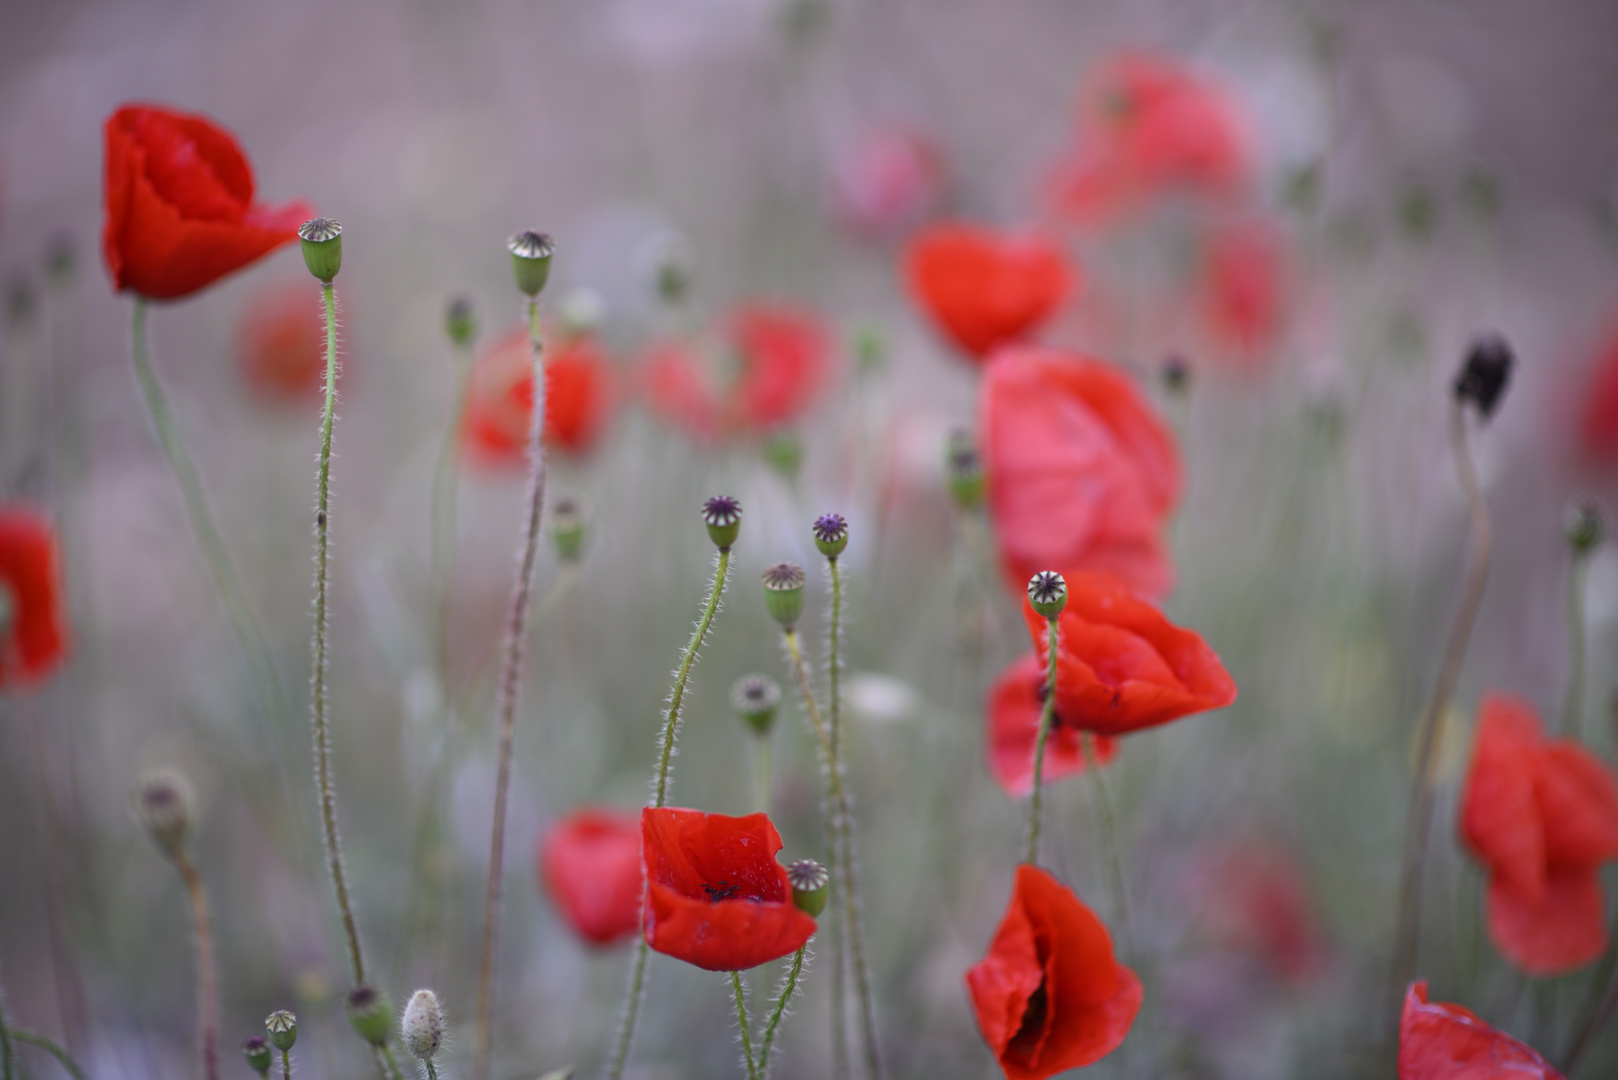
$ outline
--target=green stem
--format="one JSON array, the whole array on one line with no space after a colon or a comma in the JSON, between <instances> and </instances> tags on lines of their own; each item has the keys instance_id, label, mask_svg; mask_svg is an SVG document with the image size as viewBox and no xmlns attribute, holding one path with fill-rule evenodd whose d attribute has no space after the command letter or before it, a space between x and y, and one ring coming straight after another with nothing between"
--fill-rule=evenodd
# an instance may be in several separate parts
<instances>
[{"instance_id":1,"label":"green stem","mask_svg":"<svg viewBox=\"0 0 1618 1080\"><path fill-rule=\"evenodd\" d=\"M1034 750L1032 794L1024 862L1037 865L1042 806L1044 753L1055 710L1058 649L1058 620L1054 617L1047 620L1048 661L1045 693Z\"/></svg>"},{"instance_id":2,"label":"green stem","mask_svg":"<svg viewBox=\"0 0 1618 1080\"><path fill-rule=\"evenodd\" d=\"M729 975L732 986L746 1065L748 1080L757 1080L759 1075L754 1056L745 1001L745 988L739 971L731 971Z\"/></svg>"},{"instance_id":3,"label":"green stem","mask_svg":"<svg viewBox=\"0 0 1618 1080\"><path fill-rule=\"evenodd\" d=\"M460 448L464 437L466 405L471 383L471 351L469 346L456 345L454 352L454 405L435 467L431 495L431 578L434 589L433 637L441 692L447 702L450 697L450 623L456 540L457 495Z\"/></svg>"},{"instance_id":4,"label":"green stem","mask_svg":"<svg viewBox=\"0 0 1618 1080\"><path fill-rule=\"evenodd\" d=\"M200 874L184 851L179 851L174 861L185 885L192 914L197 952L197 984L200 1044L203 1061L203 1072L207 1080L218 1080L217 1036L215 970L212 934L208 908Z\"/></svg>"},{"instance_id":5,"label":"green stem","mask_svg":"<svg viewBox=\"0 0 1618 1080\"><path fill-rule=\"evenodd\" d=\"M528 299L531 369L534 391L529 440L529 488L519 570L513 588L505 636L503 667L500 680L498 761L488 877L483 912L483 930L480 953L473 1078L487 1080L492 1046L493 972L500 909L505 831L513 751L515 718L528 613L530 591L539 540L546 476L543 436L545 405L545 378L541 332L537 298Z\"/></svg>"},{"instance_id":6,"label":"green stem","mask_svg":"<svg viewBox=\"0 0 1618 1080\"><path fill-rule=\"evenodd\" d=\"M1113 895L1119 917L1126 955L1139 961L1135 947L1129 915L1129 909L1118 840L1116 834L1115 818L1097 757L1094 751L1094 741L1089 732L1081 734L1080 743L1086 770L1091 779L1093 793L1108 860Z\"/></svg>"},{"instance_id":7,"label":"green stem","mask_svg":"<svg viewBox=\"0 0 1618 1080\"><path fill-rule=\"evenodd\" d=\"M3 993L0 993L0 1080L15 1080L13 1061L12 1036L7 1024L4 1009L5 1004Z\"/></svg>"},{"instance_id":8,"label":"green stem","mask_svg":"<svg viewBox=\"0 0 1618 1080\"><path fill-rule=\"evenodd\" d=\"M795 993L805 960L807 941L795 954L764 1030L759 1051L758 1074L760 1078L767 1077L769 1056L777 1030L785 1014L786 1007Z\"/></svg>"},{"instance_id":9,"label":"green stem","mask_svg":"<svg viewBox=\"0 0 1618 1080\"><path fill-rule=\"evenodd\" d=\"M390 1080L403 1080L403 1075L390 1046L385 1042L376 1046L378 1054L383 1066L385 1074Z\"/></svg>"},{"instance_id":10,"label":"green stem","mask_svg":"<svg viewBox=\"0 0 1618 1080\"><path fill-rule=\"evenodd\" d=\"M428 1080L438 1080L438 1076L432 1059L427 1059L423 1062L426 1071Z\"/></svg>"},{"instance_id":11,"label":"green stem","mask_svg":"<svg viewBox=\"0 0 1618 1080\"><path fill-rule=\"evenodd\" d=\"M283 1067L283 1080L291 1080L290 1058L288 1050L281 1050L281 1056Z\"/></svg>"},{"instance_id":12,"label":"green stem","mask_svg":"<svg viewBox=\"0 0 1618 1080\"><path fill-rule=\"evenodd\" d=\"M82 1069L62 1047L47 1037L30 1032L12 1029L9 1033L10 1041L32 1045L52 1055L74 1080L87 1080L86 1075Z\"/></svg>"},{"instance_id":13,"label":"green stem","mask_svg":"<svg viewBox=\"0 0 1618 1080\"><path fill-rule=\"evenodd\" d=\"M834 1077L848 1076L850 1070L850 1059L846 1026L847 1008L845 997L849 962L846 936L835 921L831 937L833 977L831 998ZM832 609L828 637L831 718L830 729L830 756L833 770L841 770L841 710L840 705L838 647L840 635L841 577L835 556L827 559L832 589ZM833 876L838 880L833 889L840 894L846 889L842 879L839 832L831 827L828 842ZM828 821L835 820L834 815L828 815Z\"/></svg>"},{"instance_id":14,"label":"green stem","mask_svg":"<svg viewBox=\"0 0 1618 1080\"><path fill-rule=\"evenodd\" d=\"M1568 738L1578 739L1582 737L1583 702L1585 685L1586 653L1584 602L1585 582L1588 560L1585 552L1575 551L1572 555L1568 587L1568 608L1570 657L1567 688L1564 706L1563 732Z\"/></svg>"}]
</instances>

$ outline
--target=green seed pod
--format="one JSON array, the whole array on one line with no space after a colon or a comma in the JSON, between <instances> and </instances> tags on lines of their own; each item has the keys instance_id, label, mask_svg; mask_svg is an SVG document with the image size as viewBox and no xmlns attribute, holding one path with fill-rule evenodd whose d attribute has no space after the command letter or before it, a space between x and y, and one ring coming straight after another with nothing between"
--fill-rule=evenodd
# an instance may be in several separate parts
<instances>
[{"instance_id":1,"label":"green seed pod","mask_svg":"<svg viewBox=\"0 0 1618 1080\"><path fill-rule=\"evenodd\" d=\"M804 454L803 440L796 432L786 429L778 429L767 437L761 447L763 458L768 465L788 481L794 480L801 470Z\"/></svg>"},{"instance_id":2,"label":"green seed pod","mask_svg":"<svg viewBox=\"0 0 1618 1080\"><path fill-rule=\"evenodd\" d=\"M404 1011L401 1021L401 1037L406 1047L414 1056L423 1061L430 1061L437 1053L442 1044L444 1036L444 1022L441 1008L434 992L429 989L418 989L411 997Z\"/></svg>"},{"instance_id":3,"label":"green seed pod","mask_svg":"<svg viewBox=\"0 0 1618 1080\"><path fill-rule=\"evenodd\" d=\"M796 906L813 918L818 918L825 908L828 900L830 879L826 867L813 860L806 859L795 861L786 869L793 892L793 899Z\"/></svg>"},{"instance_id":4,"label":"green seed pod","mask_svg":"<svg viewBox=\"0 0 1618 1080\"><path fill-rule=\"evenodd\" d=\"M463 296L458 296L451 299L446 305L444 321L444 327L446 335L456 347L465 348L471 344L477 334L477 322L475 310L471 300Z\"/></svg>"},{"instance_id":5,"label":"green seed pod","mask_svg":"<svg viewBox=\"0 0 1618 1080\"><path fill-rule=\"evenodd\" d=\"M970 510L981 504L985 493L986 481L982 462L975 439L969 431L958 429L951 432L946 445L946 466L949 489L958 507L964 510Z\"/></svg>"},{"instance_id":6,"label":"green seed pod","mask_svg":"<svg viewBox=\"0 0 1618 1080\"><path fill-rule=\"evenodd\" d=\"M553 240L546 234L528 230L511 235L506 246L511 253L515 280L518 288L525 295L531 298L537 297L547 283L555 247Z\"/></svg>"},{"instance_id":7,"label":"green seed pod","mask_svg":"<svg viewBox=\"0 0 1618 1080\"><path fill-rule=\"evenodd\" d=\"M551 537L559 559L566 562L577 561L581 553L588 525L587 515L582 507L573 499L565 498L557 501L552 511L551 526Z\"/></svg>"},{"instance_id":8,"label":"green seed pod","mask_svg":"<svg viewBox=\"0 0 1618 1080\"><path fill-rule=\"evenodd\" d=\"M147 775L138 784L136 794L136 810L138 818L148 834L168 858L173 859L181 855L191 826L193 801L188 784L180 774L170 771L159 771Z\"/></svg>"},{"instance_id":9,"label":"green seed pod","mask_svg":"<svg viewBox=\"0 0 1618 1080\"><path fill-rule=\"evenodd\" d=\"M340 269L342 258L342 226L330 218L318 217L303 223L298 232L306 265L312 274L324 284L331 284Z\"/></svg>"},{"instance_id":10,"label":"green seed pod","mask_svg":"<svg viewBox=\"0 0 1618 1080\"><path fill-rule=\"evenodd\" d=\"M742 511L739 501L729 496L715 496L705 501L702 516L712 541L721 551L728 550L738 538Z\"/></svg>"},{"instance_id":11,"label":"green seed pod","mask_svg":"<svg viewBox=\"0 0 1618 1080\"><path fill-rule=\"evenodd\" d=\"M297 1036L297 1021L295 1015L287 1010L279 1010L269 1014L265 1021L265 1026L270 1044L279 1051L287 1052L294 1046Z\"/></svg>"},{"instance_id":12,"label":"green seed pod","mask_svg":"<svg viewBox=\"0 0 1618 1080\"><path fill-rule=\"evenodd\" d=\"M361 986L350 992L347 1001L347 1013L352 1026L359 1035L374 1046L384 1046L392 1029L393 1021L393 1010L386 996L369 986Z\"/></svg>"},{"instance_id":13,"label":"green seed pod","mask_svg":"<svg viewBox=\"0 0 1618 1080\"><path fill-rule=\"evenodd\" d=\"M805 574L801 567L786 562L769 567L763 574L765 605L770 614L786 629L790 630L794 627L802 611Z\"/></svg>"},{"instance_id":14,"label":"green seed pod","mask_svg":"<svg viewBox=\"0 0 1618 1080\"><path fill-rule=\"evenodd\" d=\"M1062 575L1053 571L1042 571L1034 575L1030 580L1027 591L1029 600L1035 611L1047 619L1055 619L1065 609L1068 599L1068 592L1065 580Z\"/></svg>"},{"instance_id":15,"label":"green seed pod","mask_svg":"<svg viewBox=\"0 0 1618 1080\"><path fill-rule=\"evenodd\" d=\"M814 522L813 531L816 546L820 552L830 560L835 560L846 548L848 541L848 529L846 520L840 515L835 513L821 516Z\"/></svg>"},{"instance_id":16,"label":"green seed pod","mask_svg":"<svg viewBox=\"0 0 1618 1080\"><path fill-rule=\"evenodd\" d=\"M245 1040L242 1047L244 1057L249 1067L262 1076L267 1074L273 1063L273 1056L272 1051L264 1035L252 1035Z\"/></svg>"},{"instance_id":17,"label":"green seed pod","mask_svg":"<svg viewBox=\"0 0 1618 1080\"><path fill-rule=\"evenodd\" d=\"M778 684L768 676L760 674L748 674L736 680L730 691L730 703L737 715L749 725L757 735L768 734L782 699L782 693Z\"/></svg>"},{"instance_id":18,"label":"green seed pod","mask_svg":"<svg viewBox=\"0 0 1618 1080\"><path fill-rule=\"evenodd\" d=\"M1565 534L1570 545L1577 554L1584 556L1600 544L1604 533L1604 523L1599 507L1590 502L1576 502L1568 507L1565 522Z\"/></svg>"}]
</instances>

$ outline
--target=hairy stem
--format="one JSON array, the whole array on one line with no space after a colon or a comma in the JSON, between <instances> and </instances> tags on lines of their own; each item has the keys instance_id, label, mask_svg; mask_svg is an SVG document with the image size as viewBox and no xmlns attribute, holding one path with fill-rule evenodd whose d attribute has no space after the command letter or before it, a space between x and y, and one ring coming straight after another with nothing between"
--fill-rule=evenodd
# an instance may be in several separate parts
<instances>
[{"instance_id":1,"label":"hairy stem","mask_svg":"<svg viewBox=\"0 0 1618 1080\"><path fill-rule=\"evenodd\" d=\"M749 1080L757 1080L759 1074L755 1061L745 1001L745 990L740 971L730 971L729 976L733 990L734 998L747 1072Z\"/></svg>"},{"instance_id":2,"label":"hairy stem","mask_svg":"<svg viewBox=\"0 0 1618 1080\"><path fill-rule=\"evenodd\" d=\"M281 1050L281 1057L283 1068L283 1080L291 1080L290 1058L288 1050Z\"/></svg>"},{"instance_id":3,"label":"hairy stem","mask_svg":"<svg viewBox=\"0 0 1618 1080\"><path fill-rule=\"evenodd\" d=\"M423 1062L428 1080L438 1080L438 1076L432 1059L427 1059Z\"/></svg>"},{"instance_id":4,"label":"hairy stem","mask_svg":"<svg viewBox=\"0 0 1618 1080\"><path fill-rule=\"evenodd\" d=\"M849 963L846 935L834 918L831 938L833 977L831 988L831 1006L833 1075L840 1078L851 1074L851 1061L848 1042L846 993ZM832 585L832 608L828 639L828 649L831 689L830 756L835 770L841 767L841 715L839 685L838 642L840 634L841 580L836 558L828 558L827 563ZM843 881L839 834L834 827L828 827L828 845L835 891L840 895L847 889ZM828 814L828 824L836 818Z\"/></svg>"},{"instance_id":5,"label":"hairy stem","mask_svg":"<svg viewBox=\"0 0 1618 1080\"><path fill-rule=\"evenodd\" d=\"M175 864L185 884L192 915L197 949L197 987L200 1043L205 1080L218 1080L217 1029L217 1011L213 941L207 903L200 874L186 853L180 850L175 856Z\"/></svg>"},{"instance_id":6,"label":"hairy stem","mask_svg":"<svg viewBox=\"0 0 1618 1080\"><path fill-rule=\"evenodd\" d=\"M775 1036L791 999L795 994L804 964L808 943L806 942L795 954L779 992L761 1039L758 1063L758 1076L762 1079L767 1077L769 1056Z\"/></svg>"},{"instance_id":7,"label":"hairy stem","mask_svg":"<svg viewBox=\"0 0 1618 1080\"><path fill-rule=\"evenodd\" d=\"M1053 617L1047 620L1048 661L1045 693L1034 750L1032 789L1025 855L1025 862L1037 865L1039 840L1041 824L1044 752L1055 711L1058 646L1058 620Z\"/></svg>"},{"instance_id":8,"label":"hairy stem","mask_svg":"<svg viewBox=\"0 0 1618 1080\"><path fill-rule=\"evenodd\" d=\"M75 1080L86 1080L86 1074L69 1053L54 1041L42 1035L26 1031L13 1029L9 1033L10 1041L32 1045L52 1055L70 1076Z\"/></svg>"}]
</instances>

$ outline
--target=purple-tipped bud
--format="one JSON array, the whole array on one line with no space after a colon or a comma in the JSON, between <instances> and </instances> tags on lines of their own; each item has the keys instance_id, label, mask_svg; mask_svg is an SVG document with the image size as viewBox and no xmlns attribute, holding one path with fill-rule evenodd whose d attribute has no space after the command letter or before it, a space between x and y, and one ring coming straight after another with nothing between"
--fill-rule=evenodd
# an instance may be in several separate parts
<instances>
[{"instance_id":1,"label":"purple-tipped bud","mask_svg":"<svg viewBox=\"0 0 1618 1080\"><path fill-rule=\"evenodd\" d=\"M793 891L794 902L798 908L813 918L817 918L825 908L829 895L830 878L827 869L815 860L805 859L794 862L787 867L789 882Z\"/></svg>"},{"instance_id":2,"label":"purple-tipped bud","mask_svg":"<svg viewBox=\"0 0 1618 1080\"><path fill-rule=\"evenodd\" d=\"M1491 417L1508 386L1515 358L1509 343L1498 334L1489 334L1480 338L1473 344L1453 385L1453 392L1459 402L1472 401L1484 419Z\"/></svg>"},{"instance_id":3,"label":"purple-tipped bud","mask_svg":"<svg viewBox=\"0 0 1618 1080\"><path fill-rule=\"evenodd\" d=\"M446 306L444 322L445 333L454 345L461 348L469 347L476 336L477 324L475 309L471 300L463 295L451 299Z\"/></svg>"},{"instance_id":4,"label":"purple-tipped bud","mask_svg":"<svg viewBox=\"0 0 1618 1080\"><path fill-rule=\"evenodd\" d=\"M393 1021L393 1012L391 1004L385 995L370 986L360 986L350 992L347 1001L347 1013L354 1030L368 1042L375 1046L384 1046L391 1032Z\"/></svg>"},{"instance_id":5,"label":"purple-tipped bud","mask_svg":"<svg viewBox=\"0 0 1618 1080\"><path fill-rule=\"evenodd\" d=\"M166 770L149 774L138 783L135 800L137 816L150 837L170 859L178 858L183 851L192 821L192 798L188 784L180 774Z\"/></svg>"},{"instance_id":6,"label":"purple-tipped bud","mask_svg":"<svg viewBox=\"0 0 1618 1080\"><path fill-rule=\"evenodd\" d=\"M273 1063L273 1053L264 1035L252 1035L245 1040L242 1047L244 1057L249 1067L262 1076L267 1075L268 1071Z\"/></svg>"},{"instance_id":7,"label":"purple-tipped bud","mask_svg":"<svg viewBox=\"0 0 1618 1080\"><path fill-rule=\"evenodd\" d=\"M834 560L843 552L848 542L848 528L846 520L840 515L834 513L821 516L814 522L813 531L816 545L820 552L828 558Z\"/></svg>"},{"instance_id":8,"label":"purple-tipped bud","mask_svg":"<svg viewBox=\"0 0 1618 1080\"><path fill-rule=\"evenodd\" d=\"M741 504L733 497L721 495L708 499L703 506L702 516L712 541L722 551L728 550L738 538L742 512Z\"/></svg>"},{"instance_id":9,"label":"purple-tipped bud","mask_svg":"<svg viewBox=\"0 0 1618 1080\"><path fill-rule=\"evenodd\" d=\"M1067 606L1068 592L1065 580L1062 575L1053 571L1043 571L1032 575L1027 590L1029 600L1036 612L1047 619L1055 619Z\"/></svg>"},{"instance_id":10,"label":"purple-tipped bud","mask_svg":"<svg viewBox=\"0 0 1618 1080\"><path fill-rule=\"evenodd\" d=\"M801 567L786 562L769 567L762 575L766 609L787 631L794 627L802 611L805 574Z\"/></svg>"},{"instance_id":11,"label":"purple-tipped bud","mask_svg":"<svg viewBox=\"0 0 1618 1080\"><path fill-rule=\"evenodd\" d=\"M342 258L342 226L334 220L322 216L303 223L298 232L306 265L312 274L324 284L331 284L340 269Z\"/></svg>"},{"instance_id":12,"label":"purple-tipped bud","mask_svg":"<svg viewBox=\"0 0 1618 1080\"><path fill-rule=\"evenodd\" d=\"M975 438L969 430L957 429L950 433L946 446L945 461L948 483L951 494L958 506L964 510L974 509L981 503L985 494L986 482L983 464Z\"/></svg>"}]
</instances>

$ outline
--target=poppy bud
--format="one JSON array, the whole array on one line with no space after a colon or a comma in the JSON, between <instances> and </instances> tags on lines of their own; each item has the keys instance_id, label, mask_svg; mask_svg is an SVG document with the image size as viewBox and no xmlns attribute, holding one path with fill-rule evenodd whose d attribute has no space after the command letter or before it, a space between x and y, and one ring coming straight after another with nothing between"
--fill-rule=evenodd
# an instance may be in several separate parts
<instances>
[{"instance_id":1,"label":"poppy bud","mask_svg":"<svg viewBox=\"0 0 1618 1080\"><path fill-rule=\"evenodd\" d=\"M793 892L793 899L796 906L811 917L818 918L826 906L829 895L830 878L826 868L814 860L806 859L793 862L786 870Z\"/></svg>"},{"instance_id":2,"label":"poppy bud","mask_svg":"<svg viewBox=\"0 0 1618 1080\"><path fill-rule=\"evenodd\" d=\"M141 780L136 791L136 810L140 821L150 837L169 858L177 858L182 851L191 823L191 797L188 785L182 776L169 770L150 774Z\"/></svg>"},{"instance_id":3,"label":"poppy bud","mask_svg":"<svg viewBox=\"0 0 1618 1080\"><path fill-rule=\"evenodd\" d=\"M365 1040L375 1046L385 1045L391 1030L393 1021L393 1010L386 996L369 986L359 986L350 993L347 1000L347 1014L353 1028Z\"/></svg>"},{"instance_id":4,"label":"poppy bud","mask_svg":"<svg viewBox=\"0 0 1618 1080\"><path fill-rule=\"evenodd\" d=\"M563 329L568 336L575 337L591 333L599 328L605 313L605 301L599 292L586 287L575 287L564 295L559 306L559 313Z\"/></svg>"},{"instance_id":5,"label":"poppy bud","mask_svg":"<svg viewBox=\"0 0 1618 1080\"><path fill-rule=\"evenodd\" d=\"M742 509L738 500L729 496L716 496L705 501L702 516L712 541L722 551L728 550L735 542L739 534Z\"/></svg>"},{"instance_id":6,"label":"poppy bud","mask_svg":"<svg viewBox=\"0 0 1618 1080\"><path fill-rule=\"evenodd\" d=\"M1053 571L1042 571L1034 575L1030 580L1027 591L1029 600L1035 611L1048 620L1057 618L1067 605L1068 599L1067 585L1062 575Z\"/></svg>"},{"instance_id":7,"label":"poppy bud","mask_svg":"<svg viewBox=\"0 0 1618 1080\"><path fill-rule=\"evenodd\" d=\"M444 1021L438 999L431 989L418 989L409 999L401 1021L401 1035L406 1048L421 1061L429 1061L435 1056L442 1044L444 1035Z\"/></svg>"},{"instance_id":8,"label":"poppy bud","mask_svg":"<svg viewBox=\"0 0 1618 1080\"><path fill-rule=\"evenodd\" d=\"M555 251L555 244L548 235L531 230L527 230L515 234L509 238L507 245L512 257L515 280L518 288L525 295L531 298L537 297L546 285L550 270L551 259Z\"/></svg>"},{"instance_id":9,"label":"poppy bud","mask_svg":"<svg viewBox=\"0 0 1618 1080\"><path fill-rule=\"evenodd\" d=\"M444 327L446 335L456 347L465 348L470 345L476 336L477 328L476 314L471 300L463 295L451 298L446 307L444 321Z\"/></svg>"},{"instance_id":10,"label":"poppy bud","mask_svg":"<svg viewBox=\"0 0 1618 1080\"><path fill-rule=\"evenodd\" d=\"M563 561L572 562L577 560L581 552L587 525L587 517L582 507L573 499L565 498L557 501L552 511L551 530L552 539L558 556Z\"/></svg>"},{"instance_id":11,"label":"poppy bud","mask_svg":"<svg viewBox=\"0 0 1618 1080\"><path fill-rule=\"evenodd\" d=\"M756 733L762 736L768 733L782 698L780 687L772 678L761 674L749 674L736 680L730 691L730 702L733 709Z\"/></svg>"},{"instance_id":12,"label":"poppy bud","mask_svg":"<svg viewBox=\"0 0 1618 1080\"><path fill-rule=\"evenodd\" d=\"M1177 353L1171 353L1165 358L1161 370L1161 376L1165 389L1171 393L1178 394L1185 392L1190 386L1191 373L1189 365L1183 356Z\"/></svg>"},{"instance_id":13,"label":"poppy bud","mask_svg":"<svg viewBox=\"0 0 1618 1080\"><path fill-rule=\"evenodd\" d=\"M304 222L298 230L305 262L311 273L324 284L330 284L340 270L342 258L341 224L329 218L319 217Z\"/></svg>"},{"instance_id":14,"label":"poppy bud","mask_svg":"<svg viewBox=\"0 0 1618 1080\"><path fill-rule=\"evenodd\" d=\"M801 438L794 431L782 429L772 432L765 440L762 447L762 454L767 464L789 481L795 479L801 468L803 457L803 446Z\"/></svg>"},{"instance_id":15,"label":"poppy bud","mask_svg":"<svg viewBox=\"0 0 1618 1080\"><path fill-rule=\"evenodd\" d=\"M687 294L695 274L697 258L695 247L688 237L674 230L663 230L648 238L642 248L643 265L648 267L658 296L665 302L672 305L681 303Z\"/></svg>"},{"instance_id":16,"label":"poppy bud","mask_svg":"<svg viewBox=\"0 0 1618 1080\"><path fill-rule=\"evenodd\" d=\"M981 503L985 492L986 484L983 463L975 439L971 433L964 429L956 429L950 433L946 447L946 467L950 492L959 507L964 510L972 509Z\"/></svg>"},{"instance_id":17,"label":"poppy bud","mask_svg":"<svg viewBox=\"0 0 1618 1080\"><path fill-rule=\"evenodd\" d=\"M1586 554L1600 544L1604 533L1604 522L1598 506L1593 503L1581 501L1569 505L1565 521L1565 534L1570 545L1577 554ZM3 621L0 621L0 636L3 636Z\"/></svg>"},{"instance_id":18,"label":"poppy bud","mask_svg":"<svg viewBox=\"0 0 1618 1080\"><path fill-rule=\"evenodd\" d=\"M846 520L840 514L826 514L817 519L813 526L816 548L829 559L834 560L846 549L848 538L848 529Z\"/></svg>"},{"instance_id":19,"label":"poppy bud","mask_svg":"<svg viewBox=\"0 0 1618 1080\"><path fill-rule=\"evenodd\" d=\"M295 1015L287 1010L277 1010L266 1017L265 1024L269 1042L276 1049L286 1053L294 1046L297 1036L297 1021Z\"/></svg>"},{"instance_id":20,"label":"poppy bud","mask_svg":"<svg viewBox=\"0 0 1618 1080\"><path fill-rule=\"evenodd\" d=\"M801 567L786 562L769 567L763 574L765 605L769 613L788 631L794 627L802 611L805 574Z\"/></svg>"},{"instance_id":21,"label":"poppy bud","mask_svg":"<svg viewBox=\"0 0 1618 1080\"><path fill-rule=\"evenodd\" d=\"M1471 400L1485 419L1492 415L1508 385L1515 358L1509 343L1497 334L1488 334L1476 340L1468 353L1462 368L1452 385L1456 400L1462 403Z\"/></svg>"},{"instance_id":22,"label":"poppy bud","mask_svg":"<svg viewBox=\"0 0 1618 1080\"><path fill-rule=\"evenodd\" d=\"M59 231L50 237L46 246L43 260L47 280L57 286L63 285L71 280L76 270L77 262L77 250L73 235L64 231Z\"/></svg>"},{"instance_id":23,"label":"poppy bud","mask_svg":"<svg viewBox=\"0 0 1618 1080\"><path fill-rule=\"evenodd\" d=\"M265 1037L261 1035L252 1035L245 1040L242 1047L244 1057L249 1067L262 1076L266 1075L273 1062L273 1055L270 1047Z\"/></svg>"}]
</instances>

